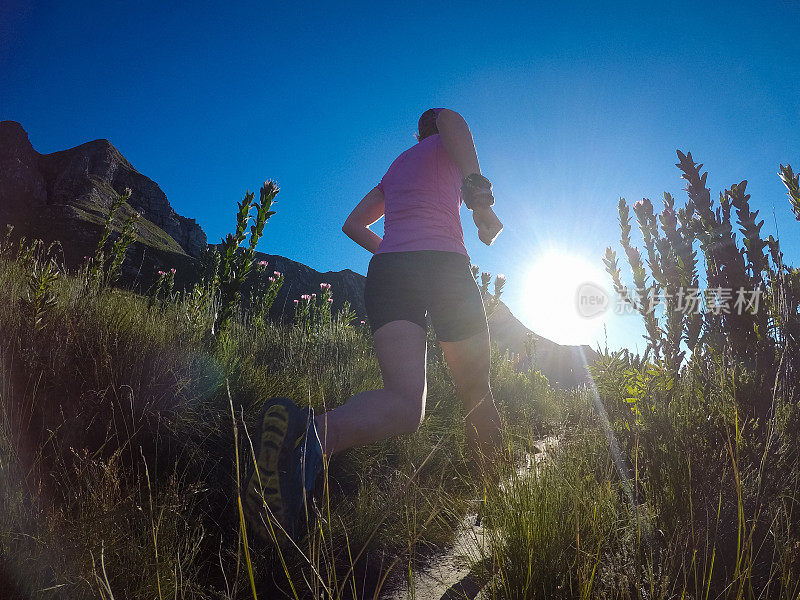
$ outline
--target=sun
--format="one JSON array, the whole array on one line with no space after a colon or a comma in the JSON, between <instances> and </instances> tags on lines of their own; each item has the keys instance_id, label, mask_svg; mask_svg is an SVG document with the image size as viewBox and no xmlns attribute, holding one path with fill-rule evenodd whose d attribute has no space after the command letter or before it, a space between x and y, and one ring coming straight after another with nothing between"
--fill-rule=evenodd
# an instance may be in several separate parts
<instances>
[{"instance_id":1,"label":"sun","mask_svg":"<svg viewBox=\"0 0 800 600\"><path fill-rule=\"evenodd\" d=\"M594 346L602 338L604 318L607 313L608 294L605 290L607 276L601 269L582 257L566 251L549 251L537 258L528 271L525 281L525 296L523 302L526 325L536 333L560 344L587 344Z\"/></svg>"}]
</instances>

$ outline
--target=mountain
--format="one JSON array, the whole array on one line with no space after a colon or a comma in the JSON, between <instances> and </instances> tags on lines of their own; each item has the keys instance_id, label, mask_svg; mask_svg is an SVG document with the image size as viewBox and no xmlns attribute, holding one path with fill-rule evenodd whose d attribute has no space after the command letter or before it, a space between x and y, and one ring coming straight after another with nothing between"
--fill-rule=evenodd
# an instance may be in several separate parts
<instances>
[{"instance_id":1,"label":"mountain","mask_svg":"<svg viewBox=\"0 0 800 600\"><path fill-rule=\"evenodd\" d=\"M124 267L124 279L139 285L148 284L154 269L177 265L183 270L189 269L207 244L206 236L195 220L176 214L158 185L133 167L108 140L94 140L71 149L47 154L40 154L34 149L21 125L13 121L1 121L0 126L0 222L14 224L14 234L51 242L62 241L65 263L75 266L94 250L112 199L127 188L132 190L131 199L119 214L123 218L135 211L141 215L135 226L136 242Z\"/></svg>"},{"instance_id":2,"label":"mountain","mask_svg":"<svg viewBox=\"0 0 800 600\"><path fill-rule=\"evenodd\" d=\"M521 357L519 368L528 368L525 343L530 335L532 339L533 357L534 366L547 376L552 385L569 386L587 382L585 365L593 362L599 355L588 345L579 346L558 344L533 332L518 320L506 305L501 301L489 319L490 338L497 343L501 350L507 350Z\"/></svg>"},{"instance_id":3,"label":"mountain","mask_svg":"<svg viewBox=\"0 0 800 600\"><path fill-rule=\"evenodd\" d=\"M0 225L12 224L16 237L38 238L47 242L61 242L65 264L70 268L79 265L85 256L93 253L111 202L128 187L132 190L130 200L121 210L121 219L135 211L141 214L135 225L136 240L130 248L122 269L122 284L140 292L149 288L158 269L177 268L176 287L181 288L195 281L202 267L200 257L208 246L206 236L195 220L177 214L158 185L135 169L108 140L95 140L70 149L41 155L33 147L24 128L15 121L1 121L0 126ZM532 333L501 302L489 319L491 337L501 349L525 357L525 342L531 334L534 340L536 366L554 383L569 385L586 381L581 352L591 361L597 356L589 347L563 346ZM258 253L258 259L269 262L269 273L276 269L285 275L285 283L273 306L273 317L289 319L294 311L292 300L305 293L317 292L321 282L332 283L335 310L347 299L360 318L365 314L363 299L365 277L348 269L323 273L282 256Z\"/></svg>"}]
</instances>

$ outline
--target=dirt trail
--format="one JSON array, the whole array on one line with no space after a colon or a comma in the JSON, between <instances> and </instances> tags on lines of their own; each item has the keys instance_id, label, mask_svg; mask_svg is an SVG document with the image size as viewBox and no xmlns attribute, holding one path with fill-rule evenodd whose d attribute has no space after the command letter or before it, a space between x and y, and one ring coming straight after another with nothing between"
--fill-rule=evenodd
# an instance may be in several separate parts
<instances>
[{"instance_id":1,"label":"dirt trail","mask_svg":"<svg viewBox=\"0 0 800 600\"><path fill-rule=\"evenodd\" d=\"M443 552L430 558L426 565L414 571L412 576L413 587L406 578L401 587L390 593L382 596L386 600L454 600L458 599L481 600L482 596L480 587L473 577L469 567L478 563L482 554L481 549L484 544L485 527L476 523L477 515L473 513L465 516L457 533L453 545ZM526 455L525 463L518 467L518 473L522 475L529 471L545 458L548 450L558 445L558 437L550 436L534 442L535 453Z\"/></svg>"}]
</instances>

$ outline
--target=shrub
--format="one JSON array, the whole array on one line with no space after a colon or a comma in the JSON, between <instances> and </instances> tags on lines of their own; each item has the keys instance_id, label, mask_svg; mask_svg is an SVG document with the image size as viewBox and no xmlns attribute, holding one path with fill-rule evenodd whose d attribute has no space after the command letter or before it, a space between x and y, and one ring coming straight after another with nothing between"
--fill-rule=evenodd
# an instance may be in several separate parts
<instances>
[{"instance_id":1,"label":"shrub","mask_svg":"<svg viewBox=\"0 0 800 600\"><path fill-rule=\"evenodd\" d=\"M797 372L800 317L798 310L800 274L783 264L778 242L772 236L763 240L757 211L751 211L745 180L720 193L718 207L712 200L701 164L695 163L691 155L678 151L679 167L686 182L688 199L685 206L676 211L674 198L665 192L662 212L657 215L649 198L636 202L633 208L643 240L646 259L630 239L631 227L628 205L624 198L619 201L620 241L632 273L635 288L633 292L623 283L615 250L607 247L604 261L616 292L642 315L646 329L647 353L677 376L685 361L687 349L695 362L718 356L727 365L737 364L755 375L741 397L752 414L767 415L771 406L773 385L777 375L788 386L791 374ZM780 167L792 199L795 181L790 167ZM732 224L733 208L739 230L738 236ZM703 278L708 283L704 294L698 285ZM702 253L703 271L698 265L697 249Z\"/></svg>"},{"instance_id":2,"label":"shrub","mask_svg":"<svg viewBox=\"0 0 800 600\"><path fill-rule=\"evenodd\" d=\"M268 220L275 212L270 209L279 190L274 181L268 181L261 187L259 204L254 202L254 194L248 191L239 205L236 230L233 234L228 234L223 240L220 247L220 262L215 280L219 287L219 302L215 316L212 333L218 340L228 327L238 307L242 287L254 265L256 246L263 234L264 228ZM254 222L250 227L250 237L248 245L243 249L239 248L247 236L246 231L251 218L250 210L256 208Z\"/></svg>"},{"instance_id":3,"label":"shrub","mask_svg":"<svg viewBox=\"0 0 800 600\"><path fill-rule=\"evenodd\" d=\"M101 234L93 256L89 259L85 273L85 284L87 291L98 292L116 283L119 277L122 264L129 247L135 239L134 225L140 216L138 212L133 211L123 222L121 229L118 233L114 231L113 223L118 210L125 206L132 193L127 187L123 194L118 194L111 204L105 220Z\"/></svg>"}]
</instances>

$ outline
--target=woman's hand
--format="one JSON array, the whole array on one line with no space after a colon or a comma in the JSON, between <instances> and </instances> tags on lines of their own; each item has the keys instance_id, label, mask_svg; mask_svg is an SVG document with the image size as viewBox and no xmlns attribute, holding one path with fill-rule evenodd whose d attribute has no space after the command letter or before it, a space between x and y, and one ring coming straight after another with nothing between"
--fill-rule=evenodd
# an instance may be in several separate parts
<instances>
[{"instance_id":1,"label":"woman's hand","mask_svg":"<svg viewBox=\"0 0 800 600\"><path fill-rule=\"evenodd\" d=\"M478 235L480 240L487 245L491 245L496 238L503 229L503 225L490 206L473 209L473 220L478 229Z\"/></svg>"}]
</instances>

